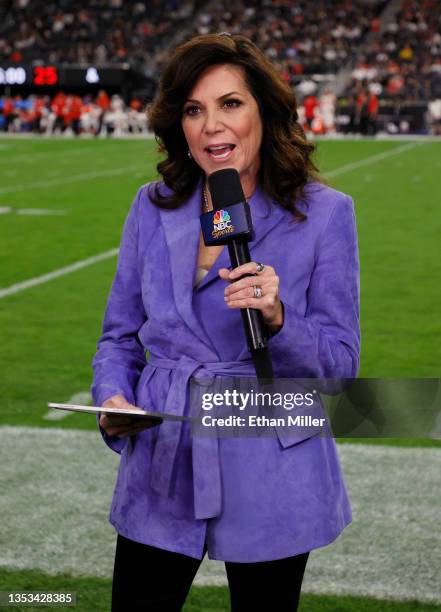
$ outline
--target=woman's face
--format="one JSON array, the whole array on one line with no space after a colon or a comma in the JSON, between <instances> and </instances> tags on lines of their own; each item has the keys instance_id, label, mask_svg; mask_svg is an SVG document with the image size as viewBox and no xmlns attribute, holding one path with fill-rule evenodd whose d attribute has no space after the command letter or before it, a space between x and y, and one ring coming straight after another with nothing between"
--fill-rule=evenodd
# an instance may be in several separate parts
<instances>
[{"instance_id":1,"label":"woman's face","mask_svg":"<svg viewBox=\"0 0 441 612\"><path fill-rule=\"evenodd\" d=\"M182 125L189 149L195 161L207 175L221 168L235 168L239 173L246 197L251 195L257 183L257 175L260 164L260 151L263 130L258 105L247 86L243 70L239 67L229 64L211 66L203 72L186 100L183 112Z\"/></svg>"}]
</instances>

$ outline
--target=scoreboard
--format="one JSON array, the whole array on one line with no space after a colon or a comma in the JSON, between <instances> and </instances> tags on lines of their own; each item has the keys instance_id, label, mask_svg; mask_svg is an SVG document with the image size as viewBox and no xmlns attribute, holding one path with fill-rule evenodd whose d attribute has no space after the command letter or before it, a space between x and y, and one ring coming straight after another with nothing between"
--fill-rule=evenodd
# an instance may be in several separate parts
<instances>
[{"instance_id":1,"label":"scoreboard","mask_svg":"<svg viewBox=\"0 0 441 612\"><path fill-rule=\"evenodd\" d=\"M42 88L80 88L93 86L102 87L122 87L129 79L130 67L127 63L117 67L96 67L91 65L84 67L57 65L39 65L35 66L29 65L0 66L0 86L6 86L23 87L35 89Z\"/></svg>"}]
</instances>

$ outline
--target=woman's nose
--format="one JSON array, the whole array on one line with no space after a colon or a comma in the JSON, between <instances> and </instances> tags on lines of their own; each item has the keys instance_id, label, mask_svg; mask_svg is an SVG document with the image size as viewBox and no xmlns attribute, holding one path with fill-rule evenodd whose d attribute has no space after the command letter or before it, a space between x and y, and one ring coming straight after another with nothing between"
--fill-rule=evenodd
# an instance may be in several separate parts
<instances>
[{"instance_id":1,"label":"woman's nose","mask_svg":"<svg viewBox=\"0 0 441 612\"><path fill-rule=\"evenodd\" d=\"M211 133L216 132L222 129L222 124L220 120L219 111L215 109L211 110L207 110L206 115L205 123L204 125L204 129L207 133Z\"/></svg>"}]
</instances>

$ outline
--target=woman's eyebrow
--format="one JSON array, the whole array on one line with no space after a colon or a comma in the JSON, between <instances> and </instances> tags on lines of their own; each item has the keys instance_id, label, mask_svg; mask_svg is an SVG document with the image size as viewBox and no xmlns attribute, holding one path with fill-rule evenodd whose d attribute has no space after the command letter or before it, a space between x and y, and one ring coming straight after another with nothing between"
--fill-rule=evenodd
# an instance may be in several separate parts
<instances>
[{"instance_id":1,"label":"woman's eyebrow","mask_svg":"<svg viewBox=\"0 0 441 612\"><path fill-rule=\"evenodd\" d=\"M240 92L233 91L228 93L227 93L219 97L218 100L223 100L232 95L241 95Z\"/></svg>"},{"instance_id":2,"label":"woman's eyebrow","mask_svg":"<svg viewBox=\"0 0 441 612\"><path fill-rule=\"evenodd\" d=\"M240 92L232 91L218 97L217 99L221 101L227 98L232 95L242 95ZM186 101L187 104L189 102L194 103L201 104L200 100L189 98Z\"/></svg>"}]
</instances>

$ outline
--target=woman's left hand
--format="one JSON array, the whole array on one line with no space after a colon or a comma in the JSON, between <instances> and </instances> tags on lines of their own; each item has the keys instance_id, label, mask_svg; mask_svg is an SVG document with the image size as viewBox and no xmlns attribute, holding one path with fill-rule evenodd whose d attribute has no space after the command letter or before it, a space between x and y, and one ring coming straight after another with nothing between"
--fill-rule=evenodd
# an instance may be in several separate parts
<instances>
[{"instance_id":1,"label":"woman's left hand","mask_svg":"<svg viewBox=\"0 0 441 612\"><path fill-rule=\"evenodd\" d=\"M225 300L227 305L231 308L251 308L260 310L266 323L273 332L278 330L283 324L283 307L278 295L279 282L279 278L272 266L265 265L262 271L258 272L257 262L250 262L237 267L231 271L226 268L221 268L218 273L222 279L231 283L225 288ZM261 288L261 297L256 297L254 287ZM244 274L251 275L241 278Z\"/></svg>"}]
</instances>

